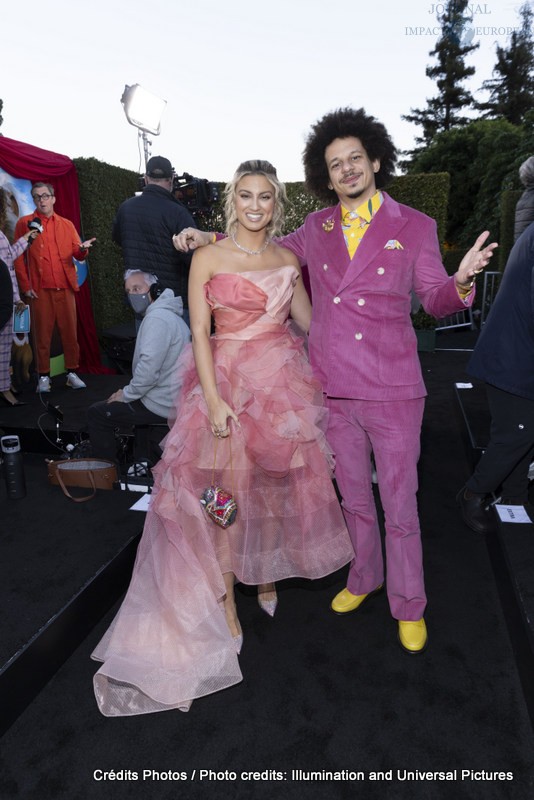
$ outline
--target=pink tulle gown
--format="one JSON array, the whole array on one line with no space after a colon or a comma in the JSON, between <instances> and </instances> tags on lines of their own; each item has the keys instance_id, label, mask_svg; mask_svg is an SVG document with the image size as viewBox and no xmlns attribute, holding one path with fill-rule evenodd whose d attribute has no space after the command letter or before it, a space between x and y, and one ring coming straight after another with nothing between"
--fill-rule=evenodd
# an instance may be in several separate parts
<instances>
[{"instance_id":1,"label":"pink tulle gown","mask_svg":"<svg viewBox=\"0 0 534 800\"><path fill-rule=\"evenodd\" d=\"M349 562L354 555L331 480L331 461L324 435L326 421L320 386L313 377L300 338L293 333L287 320L298 271L291 265L270 271L216 274L204 288L217 328L211 342L219 392L239 416L239 426L231 423L231 439L218 440L212 435L190 348L182 360L183 381L176 421L166 440L163 457L155 469L155 486L128 593L115 619L92 656L103 663L93 681L100 712L108 716L129 715L172 709L188 710L192 700L240 682L242 677L232 636L226 624L222 602L225 591L223 572L233 572L239 582L254 585L291 577L320 578ZM215 446L217 442L215 482L233 492L239 506L236 522L224 530L209 519L198 501L204 489L212 483Z\"/></svg>"}]
</instances>

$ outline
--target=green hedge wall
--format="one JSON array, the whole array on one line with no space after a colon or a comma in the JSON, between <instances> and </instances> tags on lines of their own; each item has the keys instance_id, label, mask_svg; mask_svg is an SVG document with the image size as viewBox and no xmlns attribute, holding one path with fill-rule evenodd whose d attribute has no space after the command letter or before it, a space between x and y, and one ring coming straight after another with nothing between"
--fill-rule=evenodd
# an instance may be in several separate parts
<instances>
[{"instance_id":1,"label":"green hedge wall","mask_svg":"<svg viewBox=\"0 0 534 800\"><path fill-rule=\"evenodd\" d=\"M74 160L78 175L81 213L82 239L96 236L97 240L90 252L88 260L92 303L97 331L100 335L105 328L133 319L132 314L125 302L122 276L124 271L121 250L112 240L111 233L112 223L118 206L126 199L134 194L138 187L138 175L134 172L110 165L93 158L78 158Z\"/></svg>"},{"instance_id":2,"label":"green hedge wall","mask_svg":"<svg viewBox=\"0 0 534 800\"><path fill-rule=\"evenodd\" d=\"M392 197L399 202L412 207L426 214L436 220L438 228L438 238L440 243L444 245L447 220L447 211L450 183L450 177L448 173L437 173L433 174L416 174L397 177L387 190Z\"/></svg>"},{"instance_id":3,"label":"green hedge wall","mask_svg":"<svg viewBox=\"0 0 534 800\"><path fill-rule=\"evenodd\" d=\"M387 189L388 193L399 202L417 209L436 220L438 227L438 237L440 242L444 241L445 232L447 221L447 210L450 182L449 173L438 173L434 174L426 174L402 176L395 178ZM290 206L286 215L285 232L292 231L301 224L307 214L321 208L322 204L312 196L306 192L302 183L287 183L286 187Z\"/></svg>"},{"instance_id":4,"label":"green hedge wall","mask_svg":"<svg viewBox=\"0 0 534 800\"><path fill-rule=\"evenodd\" d=\"M118 206L137 190L138 180L137 173L109 165L92 158L79 158L74 161L78 173L79 183L83 238L97 236L97 241L91 251L89 259L89 276L95 321L98 333L110 327L132 319L132 315L124 300L122 275L124 268L120 249L111 240L111 227ZM387 191L398 201L420 210L437 220L439 240L443 241L446 223L449 176L445 173L436 174L401 176L394 180ZM306 192L302 183L295 182L286 184L289 202L286 214L285 232L290 232L300 225L308 213L320 208L322 204ZM209 216L207 228L223 230L224 220L221 206L224 186L220 185L221 201Z\"/></svg>"}]
</instances>

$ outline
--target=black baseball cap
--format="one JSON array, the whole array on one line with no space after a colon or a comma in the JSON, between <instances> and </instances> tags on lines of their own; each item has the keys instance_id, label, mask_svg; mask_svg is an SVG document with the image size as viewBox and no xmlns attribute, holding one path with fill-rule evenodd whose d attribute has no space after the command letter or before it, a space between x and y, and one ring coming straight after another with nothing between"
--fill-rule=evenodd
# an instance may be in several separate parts
<instances>
[{"instance_id":1,"label":"black baseball cap","mask_svg":"<svg viewBox=\"0 0 534 800\"><path fill-rule=\"evenodd\" d=\"M162 178L171 178L173 175L173 169L171 163L167 158L160 156L154 156L147 161L146 174L150 177L155 179Z\"/></svg>"}]
</instances>

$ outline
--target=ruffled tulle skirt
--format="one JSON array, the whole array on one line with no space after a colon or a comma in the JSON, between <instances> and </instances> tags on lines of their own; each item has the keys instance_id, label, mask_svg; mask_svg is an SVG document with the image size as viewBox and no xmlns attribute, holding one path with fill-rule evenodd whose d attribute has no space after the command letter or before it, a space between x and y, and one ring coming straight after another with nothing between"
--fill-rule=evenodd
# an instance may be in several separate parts
<instances>
[{"instance_id":1,"label":"ruffled tulle skirt","mask_svg":"<svg viewBox=\"0 0 534 800\"><path fill-rule=\"evenodd\" d=\"M225 592L223 573L232 572L240 582L253 585L291 577L320 578L349 562L353 553L331 478L331 457L325 439L326 416L320 386L313 378L300 338L284 327L281 331L251 340L211 339L219 392L238 414L240 425L231 424L231 439L216 439L212 434L190 349L182 360L182 391L176 421L165 442L164 455L155 469L155 486L128 593L112 625L92 655L104 663L94 678L95 691L100 710L107 715L135 714L174 708L187 710L192 700L236 683L242 679L233 641L225 621L221 600ZM199 501L204 489L214 482L235 494L238 507L236 522L224 530L208 518Z\"/></svg>"}]
</instances>

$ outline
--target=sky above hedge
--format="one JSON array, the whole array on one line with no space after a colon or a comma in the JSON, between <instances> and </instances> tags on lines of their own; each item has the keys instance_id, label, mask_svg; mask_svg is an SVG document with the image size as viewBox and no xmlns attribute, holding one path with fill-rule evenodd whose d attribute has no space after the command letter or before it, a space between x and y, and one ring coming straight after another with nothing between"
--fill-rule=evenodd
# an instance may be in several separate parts
<instances>
[{"instance_id":1,"label":"sky above hedge","mask_svg":"<svg viewBox=\"0 0 534 800\"><path fill-rule=\"evenodd\" d=\"M167 101L160 137L151 136L151 153L168 156L179 174L185 171L210 180L227 181L240 161L258 157L274 162L283 181L302 180L301 154L308 127L327 111L342 106L364 107L387 125L400 149L411 149L417 129L399 118L411 108L424 106L426 98L435 94L435 86L424 73L439 32L436 14L443 6L423 0L376 0L370 4L326 2L322 0L272 0L256 3L243 0L128 0L96 0L81 4L66 0L50 0L46 3L2 4L1 20L3 65L0 97L4 102L1 134L67 155L94 157L111 164L142 171L144 163L136 129L127 122L120 100L125 86L137 83ZM474 92L491 74L495 61L495 42L503 45L518 20L514 0L495 0L487 4L470 4L473 19L466 34L481 47L467 62L478 69L468 87Z\"/></svg>"}]
</instances>

